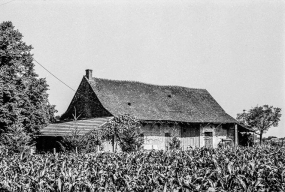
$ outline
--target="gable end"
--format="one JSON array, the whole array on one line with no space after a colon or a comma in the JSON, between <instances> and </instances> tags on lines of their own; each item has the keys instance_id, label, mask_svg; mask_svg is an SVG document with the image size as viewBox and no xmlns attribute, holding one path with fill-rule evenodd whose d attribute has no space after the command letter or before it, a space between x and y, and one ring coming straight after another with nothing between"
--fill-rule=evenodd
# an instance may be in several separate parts
<instances>
[{"instance_id":1,"label":"gable end","mask_svg":"<svg viewBox=\"0 0 285 192\"><path fill-rule=\"evenodd\" d=\"M71 102L66 112L62 115L61 120L71 120L75 118L73 117L76 112L76 117L80 119L90 118L103 117L108 117L113 116L109 111L105 109L94 92L90 85L85 77L84 76Z\"/></svg>"}]
</instances>

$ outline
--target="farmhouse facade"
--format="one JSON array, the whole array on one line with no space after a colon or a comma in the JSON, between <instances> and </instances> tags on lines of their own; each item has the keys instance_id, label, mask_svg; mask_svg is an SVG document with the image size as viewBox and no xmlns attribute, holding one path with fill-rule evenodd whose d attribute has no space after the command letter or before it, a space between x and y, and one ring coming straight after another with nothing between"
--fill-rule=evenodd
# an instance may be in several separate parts
<instances>
[{"instance_id":1,"label":"farmhouse facade","mask_svg":"<svg viewBox=\"0 0 285 192\"><path fill-rule=\"evenodd\" d=\"M224 140L231 140L234 144L238 144L238 131L247 131L245 128L240 126L236 120L226 113L210 94L206 89L194 89L176 86L162 86L130 81L119 81L103 79L92 77L92 70L86 70L86 74L83 78L68 108L61 118L61 122L53 124L51 124L42 130L42 135L47 137L52 136L61 136L69 134L74 126L74 116L78 117L79 121L76 121L76 127L84 133L90 130L98 128L106 121L114 116L125 114L129 114L136 117L142 124L142 130L144 138L144 149L167 149L170 139L175 136L181 140L182 148L193 147L217 147L218 143Z\"/></svg>"}]
</instances>

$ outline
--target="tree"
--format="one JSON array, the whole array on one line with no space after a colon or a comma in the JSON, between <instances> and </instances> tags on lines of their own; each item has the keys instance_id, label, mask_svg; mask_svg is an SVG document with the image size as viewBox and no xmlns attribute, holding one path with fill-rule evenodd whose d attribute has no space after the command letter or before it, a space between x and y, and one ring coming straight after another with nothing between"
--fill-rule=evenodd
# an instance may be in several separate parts
<instances>
[{"instance_id":1,"label":"tree","mask_svg":"<svg viewBox=\"0 0 285 192\"><path fill-rule=\"evenodd\" d=\"M244 109L243 113L237 115L237 120L242 124L248 127L253 129L260 137L260 143L261 145L263 135L269 128L273 126L274 127L278 126L278 122L280 121L281 113L281 108L265 105L261 106L257 106L251 109L247 112Z\"/></svg>"},{"instance_id":2,"label":"tree","mask_svg":"<svg viewBox=\"0 0 285 192\"><path fill-rule=\"evenodd\" d=\"M143 140L140 127L141 127L140 123L136 118L126 114L127 115L122 115L115 117L101 127L102 134L102 139L112 141L113 150L115 153L116 149L116 143L118 143L123 151L127 152L134 151L141 148L142 144L143 144Z\"/></svg>"},{"instance_id":3,"label":"tree","mask_svg":"<svg viewBox=\"0 0 285 192\"><path fill-rule=\"evenodd\" d=\"M8 133L12 134L16 131L21 130L28 135L32 136L39 133L40 129L47 125L49 123L54 120L54 113L56 113L55 106L49 104L47 90L48 90L48 86L44 78L39 78L34 69L33 59L33 55L31 54L32 46L27 44L22 40L23 36L19 31L14 29L13 23L8 21L0 24L0 134Z\"/></svg>"}]
</instances>

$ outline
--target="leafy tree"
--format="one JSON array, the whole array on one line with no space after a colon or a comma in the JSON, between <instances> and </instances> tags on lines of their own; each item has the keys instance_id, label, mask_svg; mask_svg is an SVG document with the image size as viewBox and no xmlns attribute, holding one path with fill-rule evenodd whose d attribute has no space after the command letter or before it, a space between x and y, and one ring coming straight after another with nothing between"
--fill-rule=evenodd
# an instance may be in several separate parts
<instances>
[{"instance_id":1,"label":"leafy tree","mask_svg":"<svg viewBox=\"0 0 285 192\"><path fill-rule=\"evenodd\" d=\"M3 148L8 149L9 153L19 153L25 150L30 149L31 145L31 138L24 132L22 127L15 125L15 127L12 127L12 128L9 133L0 134L0 146L5 147Z\"/></svg>"},{"instance_id":2,"label":"leafy tree","mask_svg":"<svg viewBox=\"0 0 285 192\"><path fill-rule=\"evenodd\" d=\"M141 148L143 143L143 139L141 136L141 131L140 127L141 127L140 123L136 118L126 114L127 115L122 115L115 117L101 127L102 135L102 139L112 141L113 150L115 153L116 149L116 143L118 143L122 150L127 152L134 151Z\"/></svg>"},{"instance_id":3,"label":"leafy tree","mask_svg":"<svg viewBox=\"0 0 285 192\"><path fill-rule=\"evenodd\" d=\"M265 105L261 106L257 106L251 109L247 112L244 109L243 113L237 115L237 120L244 125L248 127L253 129L260 137L260 145L262 142L262 137L265 132L271 127L273 126L274 127L278 126L278 122L280 121L281 113L281 108Z\"/></svg>"},{"instance_id":4,"label":"leafy tree","mask_svg":"<svg viewBox=\"0 0 285 192\"><path fill-rule=\"evenodd\" d=\"M14 29L13 23L8 21L0 24L0 134L12 134L16 131L21 130L26 134L31 136L35 134L39 133L40 129L47 125L50 122L54 120L55 106L49 104L47 90L48 90L48 86L44 78L38 78L38 75L34 72L33 55L31 54L32 46L27 44L22 40L23 36L19 31Z\"/></svg>"}]
</instances>

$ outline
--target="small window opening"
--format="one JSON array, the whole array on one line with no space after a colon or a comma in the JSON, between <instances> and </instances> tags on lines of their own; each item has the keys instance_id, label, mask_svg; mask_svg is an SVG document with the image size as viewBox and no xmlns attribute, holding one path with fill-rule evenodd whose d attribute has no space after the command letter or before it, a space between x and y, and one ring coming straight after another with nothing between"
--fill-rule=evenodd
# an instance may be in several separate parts
<instances>
[{"instance_id":1,"label":"small window opening","mask_svg":"<svg viewBox=\"0 0 285 192\"><path fill-rule=\"evenodd\" d=\"M165 133L165 137L171 137L171 134L169 133Z\"/></svg>"},{"instance_id":2,"label":"small window opening","mask_svg":"<svg viewBox=\"0 0 285 192\"><path fill-rule=\"evenodd\" d=\"M130 106L131 106L131 103L130 102L126 103Z\"/></svg>"},{"instance_id":3,"label":"small window opening","mask_svg":"<svg viewBox=\"0 0 285 192\"><path fill-rule=\"evenodd\" d=\"M170 98L173 96L169 95L167 96Z\"/></svg>"},{"instance_id":4,"label":"small window opening","mask_svg":"<svg viewBox=\"0 0 285 192\"><path fill-rule=\"evenodd\" d=\"M204 132L204 136L211 137L213 136L213 133L211 132Z\"/></svg>"}]
</instances>

